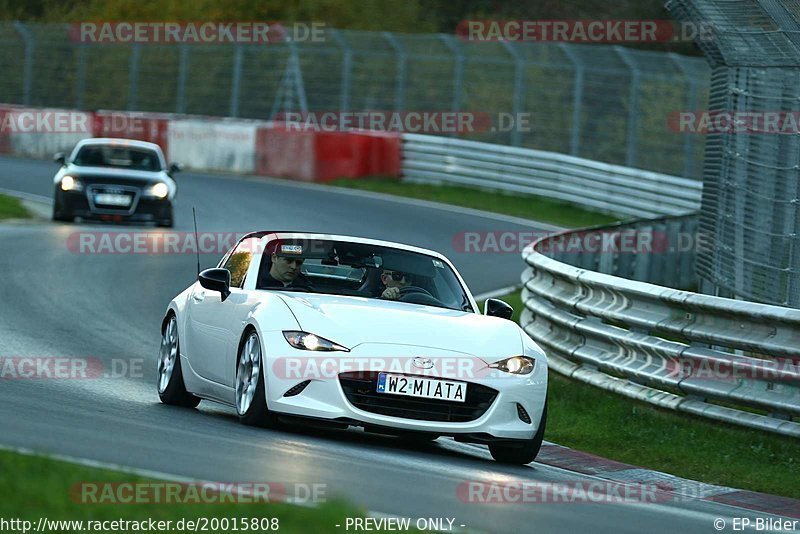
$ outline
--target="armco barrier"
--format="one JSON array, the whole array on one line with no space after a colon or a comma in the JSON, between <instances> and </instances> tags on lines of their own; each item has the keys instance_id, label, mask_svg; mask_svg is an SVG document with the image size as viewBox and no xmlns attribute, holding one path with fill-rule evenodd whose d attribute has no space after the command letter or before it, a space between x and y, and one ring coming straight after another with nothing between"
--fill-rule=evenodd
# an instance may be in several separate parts
<instances>
[{"instance_id":1,"label":"armco barrier","mask_svg":"<svg viewBox=\"0 0 800 534\"><path fill-rule=\"evenodd\" d=\"M625 216L652 217L663 215L677 215L694 211L699 208L702 191L702 182L626 167L618 166L556 153L429 135L403 134L403 151L402 174L405 181L446 183L543 196L564 201L592 209Z\"/></svg>"},{"instance_id":2,"label":"armco barrier","mask_svg":"<svg viewBox=\"0 0 800 534\"><path fill-rule=\"evenodd\" d=\"M522 276L524 308L520 325L547 351L552 370L590 384L662 407L800 438L800 424L792 419L800 417L800 310L709 296L595 272L599 268L613 273L636 269L635 265L620 266L620 258L610 254L553 253L565 239L585 231L577 230L546 237L526 248L522 255L528 265ZM659 221L641 221L593 230L617 234L630 228L645 229L672 222L666 217ZM662 274L678 265L668 256L664 256ZM691 222L674 220L675 228ZM632 258L652 264L652 258Z\"/></svg>"}]
</instances>

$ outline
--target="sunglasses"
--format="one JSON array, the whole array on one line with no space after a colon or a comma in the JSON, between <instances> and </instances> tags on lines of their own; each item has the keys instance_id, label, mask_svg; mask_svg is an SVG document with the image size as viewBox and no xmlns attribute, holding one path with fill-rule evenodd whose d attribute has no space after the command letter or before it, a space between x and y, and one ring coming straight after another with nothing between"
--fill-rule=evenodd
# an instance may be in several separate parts
<instances>
[{"instance_id":1,"label":"sunglasses","mask_svg":"<svg viewBox=\"0 0 800 534\"><path fill-rule=\"evenodd\" d=\"M386 272L383 274L391 276L392 280L397 281L401 281L408 276L404 273L400 272Z\"/></svg>"}]
</instances>

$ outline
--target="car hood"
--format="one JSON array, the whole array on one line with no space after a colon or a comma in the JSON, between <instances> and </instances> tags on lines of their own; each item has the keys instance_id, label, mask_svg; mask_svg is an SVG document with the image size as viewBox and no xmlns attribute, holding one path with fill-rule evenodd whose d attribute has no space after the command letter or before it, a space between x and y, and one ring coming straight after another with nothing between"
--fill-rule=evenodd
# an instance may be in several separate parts
<instances>
[{"instance_id":1,"label":"car hood","mask_svg":"<svg viewBox=\"0 0 800 534\"><path fill-rule=\"evenodd\" d=\"M65 170L65 174L90 180L97 178L100 179L116 178L128 181L133 181L150 182L156 180L168 180L168 175L163 171L151 171L135 170L111 167L96 167L69 165Z\"/></svg>"},{"instance_id":2,"label":"car hood","mask_svg":"<svg viewBox=\"0 0 800 534\"><path fill-rule=\"evenodd\" d=\"M287 292L278 294L294 315L302 330L323 337L352 349L362 344L372 343L434 348L478 357L489 363L514 355L522 354L523 348L520 327L511 321L469 312L375 299L344 296L307 294L297 295Z\"/></svg>"}]
</instances>

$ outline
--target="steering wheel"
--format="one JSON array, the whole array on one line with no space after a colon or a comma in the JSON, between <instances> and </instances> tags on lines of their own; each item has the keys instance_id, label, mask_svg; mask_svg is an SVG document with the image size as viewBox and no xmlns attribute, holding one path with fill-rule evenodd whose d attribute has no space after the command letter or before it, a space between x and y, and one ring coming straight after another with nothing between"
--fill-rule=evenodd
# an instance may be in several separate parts
<instances>
[{"instance_id":1,"label":"steering wheel","mask_svg":"<svg viewBox=\"0 0 800 534\"><path fill-rule=\"evenodd\" d=\"M437 306L441 306L442 302L435 297L428 291L420 287L414 286L406 286L408 287L401 288L399 293L398 301L403 302L417 304Z\"/></svg>"},{"instance_id":2,"label":"steering wheel","mask_svg":"<svg viewBox=\"0 0 800 534\"><path fill-rule=\"evenodd\" d=\"M433 297L431 293L425 289L417 286L408 286L400 288L399 292L399 296L398 300L403 300L403 297L410 295L417 294L421 294L426 296Z\"/></svg>"}]
</instances>

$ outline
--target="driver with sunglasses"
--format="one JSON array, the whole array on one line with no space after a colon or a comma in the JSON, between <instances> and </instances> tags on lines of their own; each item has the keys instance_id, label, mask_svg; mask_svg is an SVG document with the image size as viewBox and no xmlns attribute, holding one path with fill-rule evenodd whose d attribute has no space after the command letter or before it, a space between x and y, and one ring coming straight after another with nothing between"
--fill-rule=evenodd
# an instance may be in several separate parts
<instances>
[{"instance_id":1,"label":"driver with sunglasses","mask_svg":"<svg viewBox=\"0 0 800 534\"><path fill-rule=\"evenodd\" d=\"M410 275L399 271L383 270L381 277L381 281L386 288L381 294L381 298L392 300L397 300L400 296L400 290L411 285Z\"/></svg>"}]
</instances>

